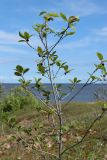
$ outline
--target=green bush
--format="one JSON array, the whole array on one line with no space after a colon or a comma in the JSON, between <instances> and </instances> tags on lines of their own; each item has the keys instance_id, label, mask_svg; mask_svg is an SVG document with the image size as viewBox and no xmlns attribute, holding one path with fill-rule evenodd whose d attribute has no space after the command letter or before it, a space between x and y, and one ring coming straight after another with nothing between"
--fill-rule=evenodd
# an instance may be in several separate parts
<instances>
[{"instance_id":1,"label":"green bush","mask_svg":"<svg viewBox=\"0 0 107 160\"><path fill-rule=\"evenodd\" d=\"M18 87L16 88L11 90L6 97L2 100L0 105L3 112L13 112L24 108L29 106L29 107L33 108L31 107L38 107L38 102L34 96L30 93L26 92L22 87Z\"/></svg>"},{"instance_id":2,"label":"green bush","mask_svg":"<svg viewBox=\"0 0 107 160\"><path fill-rule=\"evenodd\" d=\"M4 90L2 83L0 83L0 99L1 99L4 91L3 88Z\"/></svg>"},{"instance_id":3,"label":"green bush","mask_svg":"<svg viewBox=\"0 0 107 160\"><path fill-rule=\"evenodd\" d=\"M17 123L17 113L21 113L21 109L23 113L24 112L31 110L29 111L36 110L38 111L43 105L40 103L41 102L37 100L36 97L34 97L31 93L27 91L24 88L20 87L16 87L18 88L11 89L9 93L7 93L7 95L2 98L0 102L0 128L1 134L4 134L4 132L10 133L10 128L13 128Z\"/></svg>"}]
</instances>

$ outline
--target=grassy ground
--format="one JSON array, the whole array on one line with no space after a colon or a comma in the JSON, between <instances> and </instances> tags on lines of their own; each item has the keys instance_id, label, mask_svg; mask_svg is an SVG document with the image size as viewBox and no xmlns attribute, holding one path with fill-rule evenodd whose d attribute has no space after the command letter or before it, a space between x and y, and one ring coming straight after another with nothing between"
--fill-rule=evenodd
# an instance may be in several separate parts
<instances>
[{"instance_id":1,"label":"grassy ground","mask_svg":"<svg viewBox=\"0 0 107 160\"><path fill-rule=\"evenodd\" d=\"M0 147L0 160L55 160L56 158L50 154L57 154L57 125L53 126L51 116L48 122L48 114L45 112L38 112L36 108L26 107L18 111L14 111L11 115L16 117L16 123L14 127L4 124L1 126ZM65 147L69 145L73 144L81 139L84 135L87 129L96 117L100 114L103 103L99 102L94 103L72 103L68 106L63 106L63 144ZM68 151L63 157L64 160L107 160L107 116L105 112L104 117L95 124L82 144Z\"/></svg>"}]
</instances>

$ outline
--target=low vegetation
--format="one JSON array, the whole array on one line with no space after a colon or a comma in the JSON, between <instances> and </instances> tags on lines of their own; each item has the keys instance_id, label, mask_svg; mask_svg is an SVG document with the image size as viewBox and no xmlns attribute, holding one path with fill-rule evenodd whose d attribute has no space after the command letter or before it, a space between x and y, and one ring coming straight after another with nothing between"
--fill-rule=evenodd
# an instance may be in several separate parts
<instances>
[{"instance_id":1,"label":"low vegetation","mask_svg":"<svg viewBox=\"0 0 107 160\"><path fill-rule=\"evenodd\" d=\"M56 159L55 154L57 151L57 144L56 146L58 136L57 135L57 122L53 125L52 117L48 118L49 110L46 110L44 106L39 102L31 95L26 95L22 88L17 88L10 91L8 95L3 99L2 99L0 104L0 108L2 112L0 112L0 116L2 119L0 127L0 134L1 132L0 141L0 159L3 160L30 160L28 159L35 160L45 160ZM77 142L82 138L92 122L101 112L103 106L103 102L96 102L94 103L81 103L73 102L69 104L66 108L62 106L63 112L63 121L62 136L62 140L65 146L67 146L71 144L75 144ZM107 156L106 152L107 148L107 131L106 127L107 115L105 114L103 118L98 120L89 131L88 135L81 144L68 151L63 157L64 159L69 160L102 160L102 159L106 160ZM4 118L6 114L6 119ZM41 105L41 110L40 108ZM56 118L58 117L53 117Z\"/></svg>"}]
</instances>

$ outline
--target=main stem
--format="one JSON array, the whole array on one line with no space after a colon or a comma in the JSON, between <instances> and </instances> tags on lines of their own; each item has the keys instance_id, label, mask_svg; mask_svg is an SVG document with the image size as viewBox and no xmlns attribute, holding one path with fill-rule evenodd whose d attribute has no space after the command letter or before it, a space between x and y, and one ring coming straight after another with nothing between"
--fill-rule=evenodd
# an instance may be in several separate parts
<instances>
[{"instance_id":1,"label":"main stem","mask_svg":"<svg viewBox=\"0 0 107 160\"><path fill-rule=\"evenodd\" d=\"M47 57L49 69L49 77L51 84L54 97L56 107L58 119L59 120L59 124L58 137L58 160L61 160L62 158L62 154L61 156L62 150L62 120L61 109L59 105L59 101L58 101L56 92L53 82L51 70L50 64L49 57Z\"/></svg>"},{"instance_id":2,"label":"main stem","mask_svg":"<svg viewBox=\"0 0 107 160\"><path fill-rule=\"evenodd\" d=\"M49 52L49 49L48 51L47 37L45 37L45 41L44 43L43 38L41 34L39 34L39 36L43 45L48 53L47 57L47 61L49 69L49 73L48 75L52 88L54 98L56 107L56 110L59 122L58 125L59 123L58 128L59 128L58 131L58 160L62 160L62 154L61 156L62 150L62 114L61 105L58 99L57 91L56 90L53 82L54 78L52 77L52 73L50 64L49 55L52 51L63 38L64 35L67 30L68 30L69 26L70 25L68 25L65 31L61 37L59 39L54 45ZM45 25L46 27L46 23L45 21Z\"/></svg>"},{"instance_id":3,"label":"main stem","mask_svg":"<svg viewBox=\"0 0 107 160\"><path fill-rule=\"evenodd\" d=\"M59 155L58 156L59 160L62 160L62 154L61 156L62 150L62 119L61 112L59 116L58 114L59 122L59 136L58 134L59 140L59 149L58 153Z\"/></svg>"},{"instance_id":4,"label":"main stem","mask_svg":"<svg viewBox=\"0 0 107 160\"><path fill-rule=\"evenodd\" d=\"M51 69L50 64L49 57L47 56L49 71L49 79L51 83L53 93L56 107L57 114L59 122L58 128L59 126L58 135L58 160L62 160L62 154L61 156L62 150L62 122L61 107L59 106L59 102L57 96L56 90L54 86L53 81Z\"/></svg>"}]
</instances>

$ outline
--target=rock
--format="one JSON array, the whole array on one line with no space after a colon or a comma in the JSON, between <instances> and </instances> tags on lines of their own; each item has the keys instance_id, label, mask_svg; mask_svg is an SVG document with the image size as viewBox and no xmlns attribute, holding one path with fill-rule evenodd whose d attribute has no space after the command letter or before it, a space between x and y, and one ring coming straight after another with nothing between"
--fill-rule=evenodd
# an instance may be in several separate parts
<instances>
[{"instance_id":1,"label":"rock","mask_svg":"<svg viewBox=\"0 0 107 160\"><path fill-rule=\"evenodd\" d=\"M12 146L8 143L5 143L3 146L3 148L8 149L12 148L10 147Z\"/></svg>"},{"instance_id":2,"label":"rock","mask_svg":"<svg viewBox=\"0 0 107 160\"><path fill-rule=\"evenodd\" d=\"M4 153L3 151L0 151L0 157L5 154Z\"/></svg>"}]
</instances>

